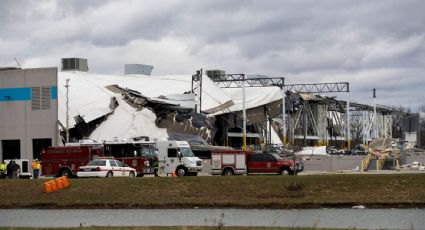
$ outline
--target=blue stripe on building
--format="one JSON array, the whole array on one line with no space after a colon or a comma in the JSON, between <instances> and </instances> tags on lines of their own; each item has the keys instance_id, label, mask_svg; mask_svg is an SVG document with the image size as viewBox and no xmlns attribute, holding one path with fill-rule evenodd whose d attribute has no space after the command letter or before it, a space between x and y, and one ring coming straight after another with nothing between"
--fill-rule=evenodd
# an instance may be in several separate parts
<instances>
[{"instance_id":1,"label":"blue stripe on building","mask_svg":"<svg viewBox=\"0 0 425 230\"><path fill-rule=\"evenodd\" d=\"M52 100L56 100L57 98L57 87L55 86L51 86L51 98Z\"/></svg>"},{"instance_id":2,"label":"blue stripe on building","mask_svg":"<svg viewBox=\"0 0 425 230\"><path fill-rule=\"evenodd\" d=\"M4 88L0 89L0 101L24 101L31 100L31 88Z\"/></svg>"}]
</instances>

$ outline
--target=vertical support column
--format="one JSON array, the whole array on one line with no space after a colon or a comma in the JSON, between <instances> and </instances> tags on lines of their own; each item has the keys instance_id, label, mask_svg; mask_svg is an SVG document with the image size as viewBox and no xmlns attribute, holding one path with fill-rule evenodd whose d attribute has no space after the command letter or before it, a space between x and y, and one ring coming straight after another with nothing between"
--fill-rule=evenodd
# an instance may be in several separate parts
<instances>
[{"instance_id":1,"label":"vertical support column","mask_svg":"<svg viewBox=\"0 0 425 230\"><path fill-rule=\"evenodd\" d=\"M202 109L201 111L202 92L202 68L199 70L197 70L195 75L192 75L192 93L196 94L195 95L195 112L197 113L201 113Z\"/></svg>"},{"instance_id":2,"label":"vertical support column","mask_svg":"<svg viewBox=\"0 0 425 230\"><path fill-rule=\"evenodd\" d=\"M286 96L285 91L283 85L281 86L282 100L282 144L285 145L286 145L287 142L286 137L287 130L286 127Z\"/></svg>"},{"instance_id":3,"label":"vertical support column","mask_svg":"<svg viewBox=\"0 0 425 230\"><path fill-rule=\"evenodd\" d=\"M303 104L303 118L304 122L303 127L304 131L303 146L306 147L307 145L307 139L308 125L307 108L306 109L307 105L307 103L304 99Z\"/></svg>"},{"instance_id":4,"label":"vertical support column","mask_svg":"<svg viewBox=\"0 0 425 230\"><path fill-rule=\"evenodd\" d=\"M376 90L377 89L373 88L373 98L374 108L373 108L374 110L372 119L373 135L373 139L377 138L378 137L377 134L377 120L376 103Z\"/></svg>"},{"instance_id":5,"label":"vertical support column","mask_svg":"<svg viewBox=\"0 0 425 230\"><path fill-rule=\"evenodd\" d=\"M347 142L347 149L351 149L351 144L350 133L351 135L350 126L350 94L348 91L347 107L347 113L346 111L347 115L347 132L346 136Z\"/></svg>"},{"instance_id":6,"label":"vertical support column","mask_svg":"<svg viewBox=\"0 0 425 230\"><path fill-rule=\"evenodd\" d=\"M245 74L243 74L242 77L242 87L243 109L243 143L242 150L246 151L246 103L245 86Z\"/></svg>"},{"instance_id":7,"label":"vertical support column","mask_svg":"<svg viewBox=\"0 0 425 230\"><path fill-rule=\"evenodd\" d=\"M366 121L369 121L369 119L366 113L368 112L364 111L363 111L361 112L362 116L362 137L363 143L366 147L367 143L366 139L367 133L367 125Z\"/></svg>"},{"instance_id":8,"label":"vertical support column","mask_svg":"<svg viewBox=\"0 0 425 230\"><path fill-rule=\"evenodd\" d=\"M198 94L199 100L199 107L197 112L200 113L202 113L202 108L201 110L202 102L202 86L203 70L202 68L200 69L199 78Z\"/></svg>"}]
</instances>

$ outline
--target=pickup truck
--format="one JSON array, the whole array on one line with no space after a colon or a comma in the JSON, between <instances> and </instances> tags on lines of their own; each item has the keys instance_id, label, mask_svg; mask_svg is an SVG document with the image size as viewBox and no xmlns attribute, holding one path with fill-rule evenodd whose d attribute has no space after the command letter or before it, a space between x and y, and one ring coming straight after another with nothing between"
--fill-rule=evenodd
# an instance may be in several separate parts
<instances>
[{"instance_id":1,"label":"pickup truck","mask_svg":"<svg viewBox=\"0 0 425 230\"><path fill-rule=\"evenodd\" d=\"M271 174L292 175L296 172L301 172L304 168L301 161L297 161L293 158L282 158L279 154L272 152L248 152L237 150L219 150L211 152L212 175L225 175L258 174Z\"/></svg>"}]
</instances>

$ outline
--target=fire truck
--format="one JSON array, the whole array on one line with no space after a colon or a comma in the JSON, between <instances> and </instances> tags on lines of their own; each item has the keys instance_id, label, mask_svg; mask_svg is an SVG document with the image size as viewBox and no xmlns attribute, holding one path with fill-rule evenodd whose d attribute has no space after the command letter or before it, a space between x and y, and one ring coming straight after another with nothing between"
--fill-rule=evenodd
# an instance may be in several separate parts
<instances>
[{"instance_id":1,"label":"fire truck","mask_svg":"<svg viewBox=\"0 0 425 230\"><path fill-rule=\"evenodd\" d=\"M69 143L61 147L50 147L42 150L41 155L42 175L47 176L65 176L70 177L75 176L80 166L84 166L90 161L99 157L112 157L135 169L136 169L138 176L142 176L145 174L153 174L154 170L152 166L152 161L157 159L155 142L147 140L133 139L129 141L121 141L115 140L99 143L92 141L83 140L78 143Z\"/></svg>"},{"instance_id":2,"label":"fire truck","mask_svg":"<svg viewBox=\"0 0 425 230\"><path fill-rule=\"evenodd\" d=\"M289 159L285 159L277 153L271 152L256 152L236 150L230 150L216 149L211 152L212 175L231 175L254 174L273 174L292 175L296 172L300 172L303 170L303 166L302 162L298 162L293 158Z\"/></svg>"},{"instance_id":3,"label":"fire truck","mask_svg":"<svg viewBox=\"0 0 425 230\"><path fill-rule=\"evenodd\" d=\"M100 145L79 145L77 146L49 147L41 151L41 175L48 176L65 176L70 177L75 176L77 172L79 167L86 165L90 161L95 158L99 156L103 156L103 152Z\"/></svg>"}]
</instances>

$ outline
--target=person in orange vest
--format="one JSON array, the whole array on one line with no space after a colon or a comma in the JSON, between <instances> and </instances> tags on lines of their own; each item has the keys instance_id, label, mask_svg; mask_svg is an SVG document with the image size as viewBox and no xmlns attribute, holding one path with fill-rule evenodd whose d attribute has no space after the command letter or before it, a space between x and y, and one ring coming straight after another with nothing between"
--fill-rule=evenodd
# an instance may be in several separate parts
<instances>
[{"instance_id":1,"label":"person in orange vest","mask_svg":"<svg viewBox=\"0 0 425 230\"><path fill-rule=\"evenodd\" d=\"M40 167L41 167L40 162L39 163L38 159L36 159L32 161L33 177L34 179L38 179Z\"/></svg>"}]
</instances>

